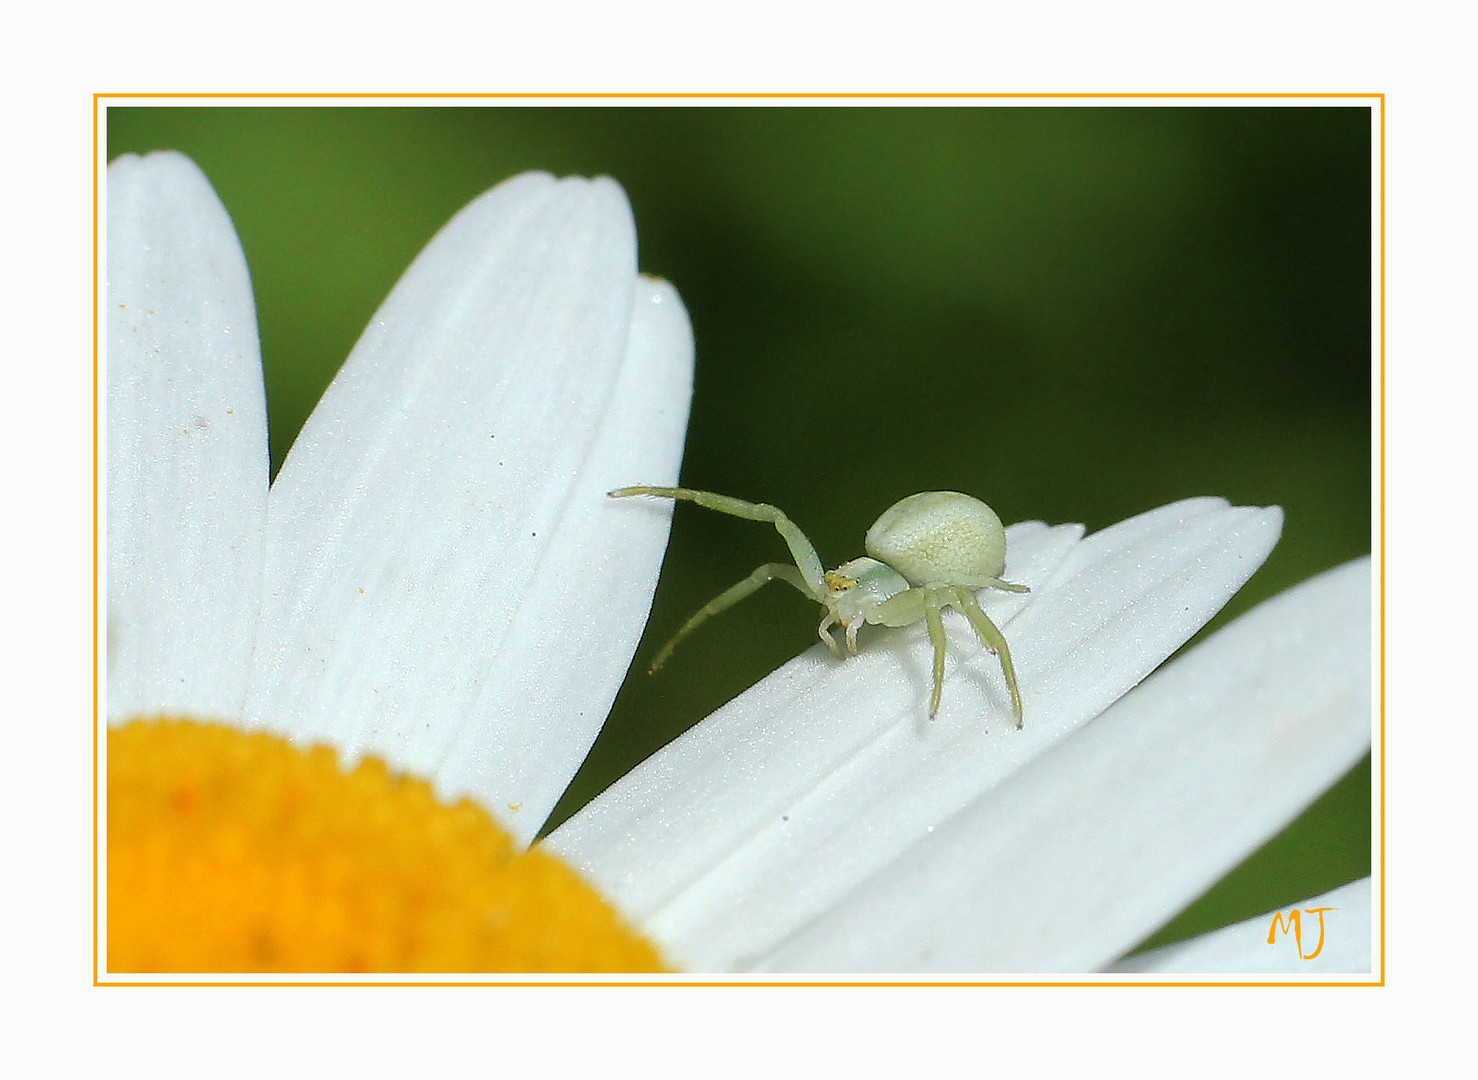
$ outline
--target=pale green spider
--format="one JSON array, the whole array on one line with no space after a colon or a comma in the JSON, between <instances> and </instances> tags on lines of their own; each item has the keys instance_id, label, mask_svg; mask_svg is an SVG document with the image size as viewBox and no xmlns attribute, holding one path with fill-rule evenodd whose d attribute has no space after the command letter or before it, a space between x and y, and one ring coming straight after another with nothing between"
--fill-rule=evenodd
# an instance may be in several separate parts
<instances>
[{"instance_id":1,"label":"pale green spider","mask_svg":"<svg viewBox=\"0 0 1478 1080\"><path fill-rule=\"evenodd\" d=\"M830 629L836 624L844 628L848 651L855 656L857 632L864 623L900 627L925 620L933 650L933 687L928 716L935 717L941 699L946 641L940 612L951 606L966 616L985 648L1000 658L1018 728L1022 727L1022 705L1011 656L1004 636L979 606L974 593L984 587L1026 593L1029 587L1004 581L1006 538L1000 518L983 502L959 492L926 492L906 497L885 511L865 534L865 555L826 572L813 546L801 530L778 507L687 488L632 486L608 492L609 497L647 495L688 501L735 517L773 523L788 545L796 566L767 562L695 613L659 651L649 670L654 673L664 665L678 644L708 618L729 608L774 579L784 580L825 608L817 634L840 660L844 657Z\"/></svg>"}]
</instances>

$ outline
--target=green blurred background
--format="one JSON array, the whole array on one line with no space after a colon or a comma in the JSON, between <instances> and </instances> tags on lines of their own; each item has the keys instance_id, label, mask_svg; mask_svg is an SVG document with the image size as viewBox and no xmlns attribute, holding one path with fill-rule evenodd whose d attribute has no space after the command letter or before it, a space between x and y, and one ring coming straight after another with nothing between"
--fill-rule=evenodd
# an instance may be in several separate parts
<instances>
[{"instance_id":1,"label":"green blurred background","mask_svg":"<svg viewBox=\"0 0 1478 1080\"><path fill-rule=\"evenodd\" d=\"M106 120L106 154L181 149L203 167L234 219L250 265L260 318L275 470L308 413L403 268L444 222L475 195L520 170L612 175L624 185L636 213L643 270L673 281L693 321L698 356L683 482L787 508L831 563L860 553L862 533L886 505L920 489L958 489L982 496L1007 520L1083 521L1093 530L1168 501L1202 493L1286 509L1284 537L1267 563L1212 627L1269 595L1372 549L1371 114L1365 107L428 108L110 108ZM689 506L678 513L647 638L604 731L552 820L561 820L630 767L814 641L814 614L786 589L758 595L691 640L659 679L642 674L651 653L694 608L777 552L773 533ZM1368 758L1298 821L1151 940L1164 942L1300 900L1370 872L1371 774Z\"/></svg>"}]
</instances>

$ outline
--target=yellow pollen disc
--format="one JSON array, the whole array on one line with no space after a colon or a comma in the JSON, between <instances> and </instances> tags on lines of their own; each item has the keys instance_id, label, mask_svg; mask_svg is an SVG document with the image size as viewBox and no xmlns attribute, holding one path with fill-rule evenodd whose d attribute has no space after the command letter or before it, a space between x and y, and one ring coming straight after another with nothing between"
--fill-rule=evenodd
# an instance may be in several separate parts
<instances>
[{"instance_id":1,"label":"yellow pollen disc","mask_svg":"<svg viewBox=\"0 0 1478 1080\"><path fill-rule=\"evenodd\" d=\"M521 851L481 807L466 799L449 806L437 801L427 782L390 773L379 759L367 759L346 773L330 748L299 749L277 736L185 720L136 721L107 733L107 967L111 973L174 972L630 972L663 970L657 950L622 924L614 910L565 863L538 850Z\"/></svg>"}]
</instances>

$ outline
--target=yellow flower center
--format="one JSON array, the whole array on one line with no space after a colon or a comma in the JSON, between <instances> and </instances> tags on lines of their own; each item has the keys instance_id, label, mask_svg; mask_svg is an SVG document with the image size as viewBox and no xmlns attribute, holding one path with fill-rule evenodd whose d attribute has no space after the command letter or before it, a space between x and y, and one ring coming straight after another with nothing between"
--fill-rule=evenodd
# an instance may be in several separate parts
<instances>
[{"instance_id":1,"label":"yellow flower center","mask_svg":"<svg viewBox=\"0 0 1478 1080\"><path fill-rule=\"evenodd\" d=\"M565 863L536 849L524 851L474 802L439 803L425 781L392 774L380 759L367 759L346 773L330 748L299 749L275 735L182 720L150 720L109 730L107 753L107 964L109 972L629 972L662 970L657 950L624 925L612 908Z\"/></svg>"}]
</instances>

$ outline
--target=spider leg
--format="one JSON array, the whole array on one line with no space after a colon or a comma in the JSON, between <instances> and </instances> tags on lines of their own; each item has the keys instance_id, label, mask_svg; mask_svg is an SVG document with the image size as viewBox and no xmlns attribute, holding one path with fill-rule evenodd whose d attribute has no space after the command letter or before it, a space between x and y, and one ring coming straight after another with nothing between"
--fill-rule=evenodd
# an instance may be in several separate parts
<instances>
[{"instance_id":1,"label":"spider leg","mask_svg":"<svg viewBox=\"0 0 1478 1080\"><path fill-rule=\"evenodd\" d=\"M802 531L778 508L770 504L754 503L710 492L683 488L646 486L631 486L607 492L608 497L620 498L636 495L656 496L689 501L703 507L743 519L772 523L786 543L807 586L807 594L818 600L825 595L824 569L814 547Z\"/></svg>"},{"instance_id":2,"label":"spider leg","mask_svg":"<svg viewBox=\"0 0 1478 1080\"><path fill-rule=\"evenodd\" d=\"M982 610L973 594L966 588L954 589L951 605L963 613L970 622L983 645L998 655L1011 697L1013 711L1018 729L1023 727L1023 714L1021 698L1008 645L1002 633Z\"/></svg>"},{"instance_id":3,"label":"spider leg","mask_svg":"<svg viewBox=\"0 0 1478 1080\"><path fill-rule=\"evenodd\" d=\"M866 622L892 627L902 627L925 621L933 651L933 684L929 717L934 718L941 698L946 641L941 615L942 610L954 602L954 592L950 587L916 586L894 595L871 608L866 615Z\"/></svg>"},{"instance_id":4,"label":"spider leg","mask_svg":"<svg viewBox=\"0 0 1478 1080\"><path fill-rule=\"evenodd\" d=\"M824 642L835 657L840 660L845 658L831 631L831 627L837 623L829 609L822 619L818 627L818 637Z\"/></svg>"},{"instance_id":5,"label":"spider leg","mask_svg":"<svg viewBox=\"0 0 1478 1080\"><path fill-rule=\"evenodd\" d=\"M946 647L946 638L941 616L940 594L933 589L926 588L924 595L924 611L929 637L933 647L933 687L930 701L929 718L934 719L941 700ZM948 603L949 594L945 594Z\"/></svg>"},{"instance_id":6,"label":"spider leg","mask_svg":"<svg viewBox=\"0 0 1478 1080\"><path fill-rule=\"evenodd\" d=\"M750 595L772 580L779 579L790 584L809 599L814 599L813 593L797 568L787 564L770 563L760 566L748 576L716 597L694 614L660 650L650 666L649 672L655 674L667 661L679 643L707 619L724 611ZM823 633L823 638L837 651L835 644Z\"/></svg>"},{"instance_id":7,"label":"spider leg","mask_svg":"<svg viewBox=\"0 0 1478 1080\"><path fill-rule=\"evenodd\" d=\"M1014 593L1030 593L1030 587L1026 585L1008 582L998 578L989 577L957 579L954 584L968 587L972 589L991 588Z\"/></svg>"}]
</instances>

